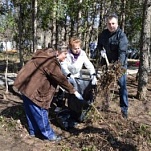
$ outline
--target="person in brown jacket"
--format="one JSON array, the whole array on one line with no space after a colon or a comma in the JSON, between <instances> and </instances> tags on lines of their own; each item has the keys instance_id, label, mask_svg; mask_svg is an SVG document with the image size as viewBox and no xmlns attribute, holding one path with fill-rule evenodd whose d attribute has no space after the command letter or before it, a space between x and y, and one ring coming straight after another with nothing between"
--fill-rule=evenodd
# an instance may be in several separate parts
<instances>
[{"instance_id":1,"label":"person in brown jacket","mask_svg":"<svg viewBox=\"0 0 151 151\"><path fill-rule=\"evenodd\" d=\"M25 65L19 72L14 82L14 88L18 90L22 95L23 102L29 129L29 135L34 136L40 136L44 139L52 141L57 141L61 140L61 137L55 134L49 123L48 114L48 110L49 108L57 87L59 85L62 87L71 94L75 94L75 95L79 100L83 100L82 96L80 95L68 81L66 77L63 74L61 70L60 62L64 61L66 57L67 53L67 46L65 45L59 44L61 45L57 45L55 51L51 48L42 49L37 51L33 56Z\"/></svg>"}]
</instances>

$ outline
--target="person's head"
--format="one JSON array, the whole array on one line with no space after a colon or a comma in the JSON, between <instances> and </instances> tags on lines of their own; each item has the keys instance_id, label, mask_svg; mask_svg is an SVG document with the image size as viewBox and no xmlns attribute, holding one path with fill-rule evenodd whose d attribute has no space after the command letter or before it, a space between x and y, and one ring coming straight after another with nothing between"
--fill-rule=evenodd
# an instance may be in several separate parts
<instances>
[{"instance_id":1,"label":"person's head","mask_svg":"<svg viewBox=\"0 0 151 151\"><path fill-rule=\"evenodd\" d=\"M51 43L48 43L48 48L51 48Z\"/></svg>"},{"instance_id":2,"label":"person's head","mask_svg":"<svg viewBox=\"0 0 151 151\"><path fill-rule=\"evenodd\" d=\"M68 46L67 45L63 43L59 43L58 45L57 43L55 47L57 48L55 48L57 52L57 57L60 62L64 61L65 60L67 56Z\"/></svg>"},{"instance_id":3,"label":"person's head","mask_svg":"<svg viewBox=\"0 0 151 151\"><path fill-rule=\"evenodd\" d=\"M107 19L107 27L109 31L113 33L114 32L117 30L118 26L118 16L116 14L112 14L108 16Z\"/></svg>"},{"instance_id":4,"label":"person's head","mask_svg":"<svg viewBox=\"0 0 151 151\"><path fill-rule=\"evenodd\" d=\"M71 37L69 41L69 47L73 54L79 54L81 50L81 40L79 38L75 37Z\"/></svg>"}]
</instances>

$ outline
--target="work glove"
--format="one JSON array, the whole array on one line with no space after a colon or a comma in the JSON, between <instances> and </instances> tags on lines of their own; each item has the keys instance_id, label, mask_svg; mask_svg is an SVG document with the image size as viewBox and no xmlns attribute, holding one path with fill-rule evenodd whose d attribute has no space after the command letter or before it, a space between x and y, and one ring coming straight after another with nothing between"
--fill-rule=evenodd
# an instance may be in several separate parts
<instances>
[{"instance_id":1,"label":"work glove","mask_svg":"<svg viewBox=\"0 0 151 151\"><path fill-rule=\"evenodd\" d=\"M84 100L82 96L79 92L75 91L74 95L80 100Z\"/></svg>"},{"instance_id":2,"label":"work glove","mask_svg":"<svg viewBox=\"0 0 151 151\"><path fill-rule=\"evenodd\" d=\"M76 86L77 85L74 77L70 74L68 77L68 80L75 88Z\"/></svg>"},{"instance_id":3,"label":"work glove","mask_svg":"<svg viewBox=\"0 0 151 151\"><path fill-rule=\"evenodd\" d=\"M91 84L93 85L97 85L97 81L96 74L92 74L91 77Z\"/></svg>"},{"instance_id":4,"label":"work glove","mask_svg":"<svg viewBox=\"0 0 151 151\"><path fill-rule=\"evenodd\" d=\"M105 58L106 54L106 50L101 50L101 52L100 52L102 57Z\"/></svg>"}]
</instances>

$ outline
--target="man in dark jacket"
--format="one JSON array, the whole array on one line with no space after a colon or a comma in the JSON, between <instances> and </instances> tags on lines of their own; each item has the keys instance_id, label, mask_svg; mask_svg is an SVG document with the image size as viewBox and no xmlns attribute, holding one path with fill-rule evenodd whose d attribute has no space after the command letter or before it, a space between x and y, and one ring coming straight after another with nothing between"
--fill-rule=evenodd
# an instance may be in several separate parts
<instances>
[{"instance_id":1,"label":"man in dark jacket","mask_svg":"<svg viewBox=\"0 0 151 151\"><path fill-rule=\"evenodd\" d=\"M113 63L117 61L119 61L124 68L127 69L127 54L128 40L125 34L118 26L118 17L116 14L112 14L108 16L107 21L107 29L103 30L103 32L99 34L98 38L98 42L97 49L100 50L101 56L102 56L101 63L102 65L106 64L105 56L107 56L109 63ZM119 91L120 99L120 104L122 115L125 118L127 118L128 112L128 95L126 85L126 74L119 79L118 83L120 87Z\"/></svg>"},{"instance_id":2,"label":"man in dark jacket","mask_svg":"<svg viewBox=\"0 0 151 151\"><path fill-rule=\"evenodd\" d=\"M52 50L54 49L50 48L39 50L33 55L32 59L27 62L24 67L20 70L14 83L14 88L18 89L18 90L22 95L24 106L29 128L29 134L33 136L40 136L44 139L52 141L57 141L61 139L59 136L57 136L51 127L49 123L48 114L48 110L50 106L50 104L52 100L57 87L59 85L69 92L69 93L74 94L79 100L83 99L81 95L75 90L73 86L69 83L67 79L63 74L61 70L60 62L64 61L66 57L67 53L67 46L63 45L57 45L57 50Z\"/></svg>"}]
</instances>

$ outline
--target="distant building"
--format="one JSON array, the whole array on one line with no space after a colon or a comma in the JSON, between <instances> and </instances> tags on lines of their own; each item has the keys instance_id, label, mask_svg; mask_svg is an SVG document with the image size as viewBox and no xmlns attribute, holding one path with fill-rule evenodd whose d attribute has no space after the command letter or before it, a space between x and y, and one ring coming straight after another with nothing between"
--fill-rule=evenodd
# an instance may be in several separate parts
<instances>
[{"instance_id":1,"label":"distant building","mask_svg":"<svg viewBox=\"0 0 151 151\"><path fill-rule=\"evenodd\" d=\"M13 42L7 41L8 42L0 41L0 52L9 51L16 51L16 48L13 47Z\"/></svg>"}]
</instances>

